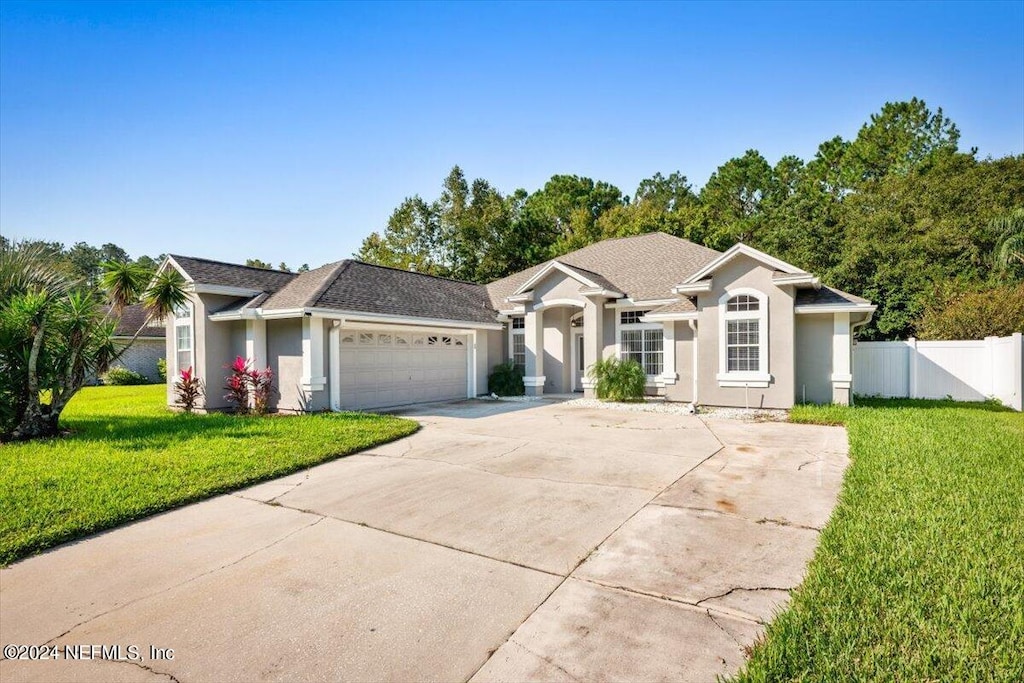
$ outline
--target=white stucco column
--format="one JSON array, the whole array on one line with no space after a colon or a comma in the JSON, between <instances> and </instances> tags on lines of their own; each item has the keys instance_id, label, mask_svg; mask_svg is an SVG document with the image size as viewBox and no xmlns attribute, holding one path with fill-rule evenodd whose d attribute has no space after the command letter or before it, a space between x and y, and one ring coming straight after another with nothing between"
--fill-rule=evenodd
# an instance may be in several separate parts
<instances>
[{"instance_id":1,"label":"white stucco column","mask_svg":"<svg viewBox=\"0 0 1024 683\"><path fill-rule=\"evenodd\" d=\"M588 375L590 368L603 357L604 349L603 337L604 319L604 297L587 297L584 307L583 329L584 343L584 375L581 381L585 398L595 398L594 387L594 382Z\"/></svg>"},{"instance_id":2,"label":"white stucco column","mask_svg":"<svg viewBox=\"0 0 1024 683\"><path fill-rule=\"evenodd\" d=\"M832 384L832 398L834 404L849 405L851 401L852 373L851 361L852 351L850 317L848 312L834 313L834 320L832 344L833 355L831 380Z\"/></svg>"},{"instance_id":3,"label":"white stucco column","mask_svg":"<svg viewBox=\"0 0 1024 683\"><path fill-rule=\"evenodd\" d=\"M302 389L307 392L324 390L326 383L323 364L324 344L324 329L323 320L306 315L302 319L302 366L303 370L301 381Z\"/></svg>"},{"instance_id":4,"label":"white stucco column","mask_svg":"<svg viewBox=\"0 0 1024 683\"><path fill-rule=\"evenodd\" d=\"M525 319L524 339L526 351L526 361L524 383L526 396L542 396L545 380L543 363L544 357L544 341L543 310L526 310ZM528 304L528 309L532 309L532 306Z\"/></svg>"},{"instance_id":5,"label":"white stucco column","mask_svg":"<svg viewBox=\"0 0 1024 683\"><path fill-rule=\"evenodd\" d=\"M675 384L678 378L678 374L676 368L676 348L674 336L675 325L675 321L665 321L663 324L663 369L661 380L664 384Z\"/></svg>"},{"instance_id":6,"label":"white stucco column","mask_svg":"<svg viewBox=\"0 0 1024 683\"><path fill-rule=\"evenodd\" d=\"M262 370L267 367L267 354L266 321L262 319L247 319L246 324L245 353L248 360L252 361L252 364L255 369Z\"/></svg>"}]
</instances>

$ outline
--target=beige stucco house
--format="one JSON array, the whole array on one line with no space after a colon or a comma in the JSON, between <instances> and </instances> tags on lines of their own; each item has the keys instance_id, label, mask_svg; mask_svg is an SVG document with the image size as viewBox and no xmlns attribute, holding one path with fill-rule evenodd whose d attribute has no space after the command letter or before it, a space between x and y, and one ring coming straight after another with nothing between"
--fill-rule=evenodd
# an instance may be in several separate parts
<instances>
[{"instance_id":1,"label":"beige stucco house","mask_svg":"<svg viewBox=\"0 0 1024 683\"><path fill-rule=\"evenodd\" d=\"M852 341L858 327L868 322L876 307L864 299L823 285L816 276L741 243L722 253L661 232L597 243L486 285L461 282L348 260L331 263L307 273L293 274L173 255L162 266L177 269L188 283L189 302L167 322L168 400L173 403L172 382L180 370L192 366L206 386L206 409L223 408L224 366L240 355L273 369L278 383L277 409L291 411L369 409L487 394L487 377L493 366L511 359L524 370L527 394L593 394L586 370L600 357L636 358L647 371L649 392L677 401L720 406L786 408L801 401L848 403L852 396Z\"/></svg>"}]
</instances>

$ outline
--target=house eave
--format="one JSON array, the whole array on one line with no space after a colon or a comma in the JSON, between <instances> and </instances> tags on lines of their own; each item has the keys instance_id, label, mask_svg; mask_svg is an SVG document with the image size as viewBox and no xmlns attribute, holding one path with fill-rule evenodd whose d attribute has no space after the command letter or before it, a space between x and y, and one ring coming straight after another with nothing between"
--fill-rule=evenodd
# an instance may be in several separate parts
<instances>
[{"instance_id":1,"label":"house eave","mask_svg":"<svg viewBox=\"0 0 1024 683\"><path fill-rule=\"evenodd\" d=\"M775 270L791 274L804 273L803 270L754 248L746 245L741 242L734 245L695 273L684 280L680 286L697 282L716 270L739 255L744 255L770 266Z\"/></svg>"},{"instance_id":2,"label":"house eave","mask_svg":"<svg viewBox=\"0 0 1024 683\"><path fill-rule=\"evenodd\" d=\"M508 300L517 295L523 294L533 289L536 284L540 282L554 270L558 270L580 282L590 288L600 288L600 286L573 268L556 260L554 260L536 273L514 291L512 296Z\"/></svg>"},{"instance_id":3,"label":"house eave","mask_svg":"<svg viewBox=\"0 0 1024 683\"><path fill-rule=\"evenodd\" d=\"M836 313L848 312L853 313L874 313L878 306L871 304L812 304L808 305L799 305L794 307L795 314Z\"/></svg>"},{"instance_id":4,"label":"house eave","mask_svg":"<svg viewBox=\"0 0 1024 683\"><path fill-rule=\"evenodd\" d=\"M580 294L584 296L599 296L607 298L622 298L625 296L623 293L599 287L594 287L592 288L584 289L580 290Z\"/></svg>"},{"instance_id":5,"label":"house eave","mask_svg":"<svg viewBox=\"0 0 1024 683\"><path fill-rule=\"evenodd\" d=\"M497 320L493 323L420 317L391 314L378 314L355 311L315 307L267 310L257 308L209 315L210 321L233 321L247 319L261 319L266 320L296 318L307 316L329 319L336 319L352 322L365 322L385 324L399 324L483 330L501 330L505 327Z\"/></svg>"},{"instance_id":6,"label":"house eave","mask_svg":"<svg viewBox=\"0 0 1024 683\"><path fill-rule=\"evenodd\" d=\"M656 323L660 322L677 321L698 320L698 313L695 311L682 312L655 314L650 314L646 315L641 318L642 322Z\"/></svg>"},{"instance_id":7,"label":"house eave","mask_svg":"<svg viewBox=\"0 0 1024 683\"><path fill-rule=\"evenodd\" d=\"M649 307L654 308L676 303L678 300L674 298L642 300L635 300L627 296L616 301L607 303L603 306L607 309L626 308L642 308Z\"/></svg>"},{"instance_id":8,"label":"house eave","mask_svg":"<svg viewBox=\"0 0 1024 683\"><path fill-rule=\"evenodd\" d=\"M773 276L772 281L776 285L808 286L819 290L821 286L820 278L810 274L783 274Z\"/></svg>"},{"instance_id":9,"label":"house eave","mask_svg":"<svg viewBox=\"0 0 1024 683\"><path fill-rule=\"evenodd\" d=\"M688 295L692 295L709 292L712 290L712 279L708 279L697 282L680 284L672 288L672 292L676 294Z\"/></svg>"},{"instance_id":10,"label":"house eave","mask_svg":"<svg viewBox=\"0 0 1024 683\"><path fill-rule=\"evenodd\" d=\"M197 283L192 283L185 287L186 291L194 292L200 294L209 294L233 296L244 297L253 297L261 293L261 290L256 290L245 288Z\"/></svg>"}]
</instances>

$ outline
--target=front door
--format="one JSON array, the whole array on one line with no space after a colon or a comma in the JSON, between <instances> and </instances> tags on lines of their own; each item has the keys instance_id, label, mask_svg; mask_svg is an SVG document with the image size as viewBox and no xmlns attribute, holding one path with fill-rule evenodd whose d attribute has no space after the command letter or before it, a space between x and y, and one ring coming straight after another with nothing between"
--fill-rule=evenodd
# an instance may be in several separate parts
<instances>
[{"instance_id":1,"label":"front door","mask_svg":"<svg viewBox=\"0 0 1024 683\"><path fill-rule=\"evenodd\" d=\"M578 332L574 334L572 343L573 353L573 391L583 392L582 380L585 375L584 352L584 337L582 332Z\"/></svg>"}]
</instances>

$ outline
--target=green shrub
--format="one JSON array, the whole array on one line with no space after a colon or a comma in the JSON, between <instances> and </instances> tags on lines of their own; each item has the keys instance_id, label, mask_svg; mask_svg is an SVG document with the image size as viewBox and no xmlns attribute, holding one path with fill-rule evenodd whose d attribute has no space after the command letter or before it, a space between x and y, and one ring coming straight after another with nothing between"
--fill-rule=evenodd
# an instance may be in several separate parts
<instances>
[{"instance_id":1,"label":"green shrub","mask_svg":"<svg viewBox=\"0 0 1024 683\"><path fill-rule=\"evenodd\" d=\"M166 359L162 358L157 360L157 369L160 382L166 383L167 379L167 364Z\"/></svg>"},{"instance_id":2,"label":"green shrub","mask_svg":"<svg viewBox=\"0 0 1024 683\"><path fill-rule=\"evenodd\" d=\"M101 377L103 383L109 385L141 385L149 383L149 379L143 375L123 367L113 367Z\"/></svg>"},{"instance_id":3,"label":"green shrub","mask_svg":"<svg viewBox=\"0 0 1024 683\"><path fill-rule=\"evenodd\" d=\"M588 372L588 376L595 381L595 393L599 399L624 402L633 401L642 401L645 395L646 375L642 367L637 361L630 359L622 361L615 358L607 358L596 362Z\"/></svg>"},{"instance_id":4,"label":"green shrub","mask_svg":"<svg viewBox=\"0 0 1024 683\"><path fill-rule=\"evenodd\" d=\"M511 360L494 367L488 379L488 390L492 393L502 396L521 396L525 394L525 388L523 380L523 373Z\"/></svg>"}]
</instances>

